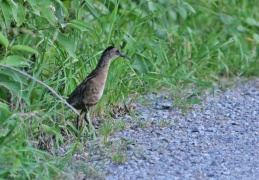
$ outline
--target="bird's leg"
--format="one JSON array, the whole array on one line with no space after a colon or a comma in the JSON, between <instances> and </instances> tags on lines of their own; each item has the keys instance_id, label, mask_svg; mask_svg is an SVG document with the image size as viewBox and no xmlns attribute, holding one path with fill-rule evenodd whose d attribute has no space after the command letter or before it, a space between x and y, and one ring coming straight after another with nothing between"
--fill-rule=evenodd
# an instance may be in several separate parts
<instances>
[{"instance_id":1,"label":"bird's leg","mask_svg":"<svg viewBox=\"0 0 259 180\"><path fill-rule=\"evenodd\" d=\"M88 126L91 122L90 117L90 113L89 109L86 109L84 116L84 119Z\"/></svg>"},{"instance_id":2,"label":"bird's leg","mask_svg":"<svg viewBox=\"0 0 259 180\"><path fill-rule=\"evenodd\" d=\"M94 141L96 138L94 125L93 127L91 119L91 115L90 111L91 113L91 108L87 109L87 110L85 114L84 120L85 118L85 120L88 124L88 129L91 135L92 133L93 136Z\"/></svg>"},{"instance_id":3,"label":"bird's leg","mask_svg":"<svg viewBox=\"0 0 259 180\"><path fill-rule=\"evenodd\" d=\"M79 131L80 129L80 125L83 125L83 123L80 123L83 117L84 120L85 118L85 116L87 112L87 110L82 110L80 114L80 115L77 116L76 127Z\"/></svg>"},{"instance_id":4,"label":"bird's leg","mask_svg":"<svg viewBox=\"0 0 259 180\"><path fill-rule=\"evenodd\" d=\"M77 117L76 126L77 130L79 130L79 120L80 116L79 114ZM81 114L83 112L79 113Z\"/></svg>"},{"instance_id":5,"label":"bird's leg","mask_svg":"<svg viewBox=\"0 0 259 180\"><path fill-rule=\"evenodd\" d=\"M79 123L81 119L81 117L84 112L83 110L79 113L81 114L77 116L76 125L77 130L79 130Z\"/></svg>"}]
</instances>

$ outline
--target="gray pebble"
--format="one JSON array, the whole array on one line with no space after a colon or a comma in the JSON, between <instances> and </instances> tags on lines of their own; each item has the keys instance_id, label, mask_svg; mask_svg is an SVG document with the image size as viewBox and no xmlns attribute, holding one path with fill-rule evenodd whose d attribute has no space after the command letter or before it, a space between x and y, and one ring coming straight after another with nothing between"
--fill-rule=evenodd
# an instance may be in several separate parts
<instances>
[{"instance_id":1,"label":"gray pebble","mask_svg":"<svg viewBox=\"0 0 259 180\"><path fill-rule=\"evenodd\" d=\"M191 132L195 133L200 131L199 130L197 127L193 127L195 128L192 128Z\"/></svg>"},{"instance_id":2,"label":"gray pebble","mask_svg":"<svg viewBox=\"0 0 259 180\"><path fill-rule=\"evenodd\" d=\"M136 145L127 145L126 150L129 156L127 163L120 165L116 165L111 161L107 164L98 162L94 162L96 166L102 169L103 174L107 174L106 179L202 179L247 179L256 180L259 176L259 107L259 80L254 80L243 85L224 91L216 88L214 97L209 92L205 92L203 97L200 97L202 104L192 106L193 109L186 114L181 113L181 110L171 108L173 100L168 96L161 94L150 94L143 96L150 103L145 105L137 104L136 110L140 111L141 115L132 120L131 127L116 133L110 137L110 140L124 138L136 142ZM144 120L148 127L140 127L135 125ZM159 126L162 120L171 123L166 126ZM130 119L127 115L124 119Z\"/></svg>"}]
</instances>

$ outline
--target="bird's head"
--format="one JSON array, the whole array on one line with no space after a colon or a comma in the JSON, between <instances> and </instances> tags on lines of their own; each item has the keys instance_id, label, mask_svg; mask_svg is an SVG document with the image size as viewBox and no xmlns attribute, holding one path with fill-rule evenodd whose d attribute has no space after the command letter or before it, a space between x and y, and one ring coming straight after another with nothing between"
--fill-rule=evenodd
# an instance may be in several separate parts
<instances>
[{"instance_id":1,"label":"bird's head","mask_svg":"<svg viewBox=\"0 0 259 180\"><path fill-rule=\"evenodd\" d=\"M122 57L130 60L130 58L120 52L118 48L111 46L109 47L103 52L103 56L108 57L110 59L112 59L118 57Z\"/></svg>"}]
</instances>

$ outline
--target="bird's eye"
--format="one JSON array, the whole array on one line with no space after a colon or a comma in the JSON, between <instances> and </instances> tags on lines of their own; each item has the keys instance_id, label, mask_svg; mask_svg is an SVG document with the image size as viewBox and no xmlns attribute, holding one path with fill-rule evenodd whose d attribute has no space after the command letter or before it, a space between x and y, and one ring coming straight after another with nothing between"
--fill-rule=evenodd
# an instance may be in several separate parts
<instances>
[{"instance_id":1,"label":"bird's eye","mask_svg":"<svg viewBox=\"0 0 259 180\"><path fill-rule=\"evenodd\" d=\"M119 50L116 50L116 53L119 53Z\"/></svg>"}]
</instances>

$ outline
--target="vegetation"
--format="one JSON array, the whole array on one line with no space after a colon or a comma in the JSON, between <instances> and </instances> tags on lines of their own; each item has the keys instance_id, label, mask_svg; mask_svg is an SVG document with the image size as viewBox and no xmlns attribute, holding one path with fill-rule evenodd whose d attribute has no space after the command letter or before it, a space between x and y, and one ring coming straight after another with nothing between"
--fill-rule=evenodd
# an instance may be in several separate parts
<instances>
[{"instance_id":1,"label":"vegetation","mask_svg":"<svg viewBox=\"0 0 259 180\"><path fill-rule=\"evenodd\" d=\"M81 140L74 135L75 129L72 122L76 114L44 86L29 78L11 69L3 67L3 65L16 68L43 82L64 98L74 89L95 66L103 49L112 44L121 48L123 53L127 54L133 60L127 61L120 58L112 62L104 95L97 109L98 113L103 109L107 115L112 106L121 103L127 104L133 99L128 96L136 97L140 94L151 91L168 90L177 97L181 97L180 90L187 87L191 84L195 89L194 94L200 93L203 88L212 87L212 82L217 81L220 77L253 76L259 76L258 44L259 40L259 19L258 4L256 0L232 0L220 1L174 0L170 1L160 0L155 2L142 0L128 1L113 0L109 1L77 0L70 1L52 0L20 0L16 1L2 0L0 4L0 127L0 177L10 179L47 179L68 176L62 172L67 168L68 162L75 151L80 149ZM113 126L106 123L99 133L107 142ZM67 152L61 155L58 150L60 146L67 144L69 137L75 137ZM126 157L119 153L113 153L112 158L116 163L125 161ZM118 131L124 125L119 125ZM87 135L83 142L87 141Z\"/></svg>"}]
</instances>

